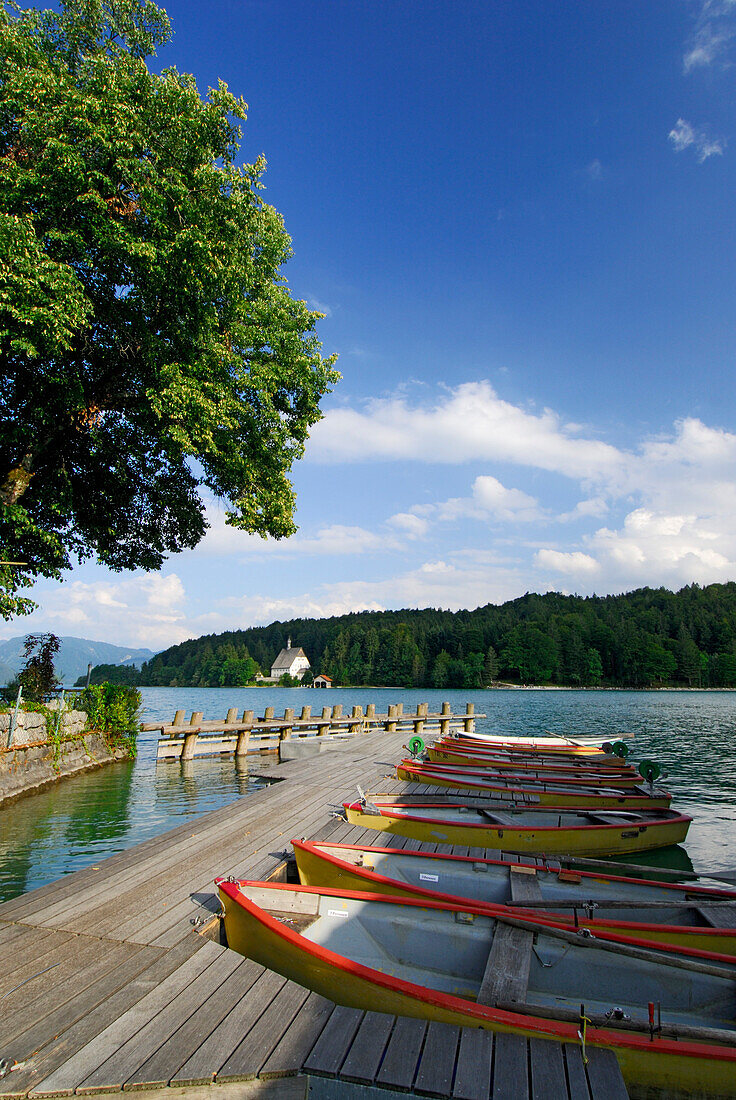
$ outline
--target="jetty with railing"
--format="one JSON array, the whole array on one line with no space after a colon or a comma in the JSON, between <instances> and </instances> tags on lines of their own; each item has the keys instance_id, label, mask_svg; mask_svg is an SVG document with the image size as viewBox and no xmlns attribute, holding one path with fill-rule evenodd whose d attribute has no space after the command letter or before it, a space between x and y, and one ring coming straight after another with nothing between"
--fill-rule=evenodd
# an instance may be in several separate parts
<instances>
[{"instance_id":1,"label":"jetty with railing","mask_svg":"<svg viewBox=\"0 0 736 1100\"><path fill-rule=\"evenodd\" d=\"M220 905L213 882L216 875L253 879L281 877L292 837L361 845L385 843L383 833L349 824L331 808L355 794L358 786L400 794L427 794L431 788L395 780L381 761L398 757L405 737L397 728L338 742L328 757L272 766L266 774L281 781L0 905L0 1100L34 1100L105 1093L120 1100L131 1091L166 1100L391 1100L404 1096L453 1100L626 1100L628 1094L612 1050L509 1034L344 1007L230 950L221 942ZM417 843L397 836L394 844L401 849L493 857L496 851ZM518 857L521 863L544 863L533 857Z\"/></svg>"},{"instance_id":2,"label":"jetty with railing","mask_svg":"<svg viewBox=\"0 0 736 1100\"><path fill-rule=\"evenodd\" d=\"M322 707L321 715L313 715L311 706L302 706L299 718L294 708L285 708L283 716L276 717L273 706L266 707L263 716L256 718L254 710L245 710L239 718L237 708L230 708L223 720L204 720L203 712L193 712L187 724L184 710L178 710L171 723L150 722L141 725L141 731L160 731L157 759L191 760L196 756L231 754L238 758L252 753L277 752L281 760L294 759L320 752L347 738L380 730L402 733L409 737L443 736L456 731L474 732L476 718L485 718L485 714L475 714L474 703L467 703L465 713L453 714L449 702L444 702L439 712L430 712L428 703L418 703L414 713L404 710L403 703L390 704L385 713L376 713L376 704L354 705L349 714L343 714L342 704Z\"/></svg>"}]
</instances>

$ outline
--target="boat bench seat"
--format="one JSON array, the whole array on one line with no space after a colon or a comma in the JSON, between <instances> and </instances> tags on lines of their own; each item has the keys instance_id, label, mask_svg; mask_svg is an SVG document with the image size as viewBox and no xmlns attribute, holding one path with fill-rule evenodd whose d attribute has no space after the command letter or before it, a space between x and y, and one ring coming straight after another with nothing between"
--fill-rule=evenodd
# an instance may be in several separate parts
<instances>
[{"instance_id":1,"label":"boat bench seat","mask_svg":"<svg viewBox=\"0 0 736 1100\"><path fill-rule=\"evenodd\" d=\"M736 929L736 903L732 906L698 907L695 911L705 920L706 924L714 928L731 929Z\"/></svg>"},{"instance_id":2,"label":"boat bench seat","mask_svg":"<svg viewBox=\"0 0 736 1100\"><path fill-rule=\"evenodd\" d=\"M613 825L619 825L623 827L631 826L637 822L632 821L631 817L627 817L622 813L586 812L586 816L591 820L598 823Z\"/></svg>"},{"instance_id":3,"label":"boat bench seat","mask_svg":"<svg viewBox=\"0 0 736 1100\"><path fill-rule=\"evenodd\" d=\"M512 903L522 905L526 902L543 900L542 891L536 873L529 873L512 867L509 871L510 892Z\"/></svg>"},{"instance_id":4,"label":"boat bench seat","mask_svg":"<svg viewBox=\"0 0 736 1100\"><path fill-rule=\"evenodd\" d=\"M498 1002L522 1002L526 1000L533 945L533 933L529 930L516 927L499 920L496 924L493 942L487 961L482 981L477 997L477 1004L494 1005Z\"/></svg>"},{"instance_id":5,"label":"boat bench seat","mask_svg":"<svg viewBox=\"0 0 736 1100\"><path fill-rule=\"evenodd\" d=\"M491 823L500 825L506 827L513 827L515 823L511 817L507 814L501 813L480 808L479 811L483 817L487 819Z\"/></svg>"}]
</instances>

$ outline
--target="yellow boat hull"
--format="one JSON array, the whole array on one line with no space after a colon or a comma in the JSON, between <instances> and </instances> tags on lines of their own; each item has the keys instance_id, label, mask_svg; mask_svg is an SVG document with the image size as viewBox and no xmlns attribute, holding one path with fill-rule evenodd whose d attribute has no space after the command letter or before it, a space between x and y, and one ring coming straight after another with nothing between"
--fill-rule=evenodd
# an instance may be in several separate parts
<instances>
[{"instance_id":1,"label":"yellow boat hull","mask_svg":"<svg viewBox=\"0 0 736 1100\"><path fill-rule=\"evenodd\" d=\"M297 983L339 1004L354 1008L486 1029L498 1033L518 1034L531 1038L539 1037L580 1044L574 1025L524 1015L522 1006L517 1013L482 1006L454 997L439 996L427 988L407 986L407 992L391 987L391 983L381 981L381 973L361 967L340 965L347 960L328 951L308 951L291 936L286 936L255 917L220 889L220 895L225 911L225 927L229 947ZM613 1049L632 1098L666 1097L670 1100L722 1100L736 1096L736 1061L719 1059L710 1046L692 1053L684 1052L702 1044L652 1043L623 1046L607 1032L591 1028L587 1032L587 1046ZM658 1049L665 1045L680 1051Z\"/></svg>"},{"instance_id":2,"label":"yellow boat hull","mask_svg":"<svg viewBox=\"0 0 736 1100\"><path fill-rule=\"evenodd\" d=\"M403 836L423 842L487 848L523 854L606 856L635 853L679 844L685 839L690 823L689 819L676 819L646 826L590 826L575 828L544 829L532 827L524 829L495 825L481 826L434 820L422 820L416 817L379 815L366 813L355 805L347 805L345 811L350 824Z\"/></svg>"},{"instance_id":3,"label":"yellow boat hull","mask_svg":"<svg viewBox=\"0 0 736 1100\"><path fill-rule=\"evenodd\" d=\"M504 797L511 794L512 790L522 791L538 798L540 805L551 805L563 807L610 808L669 808L671 799L669 794L652 796L631 794L623 798L618 794L559 792L537 789L531 782L527 788L517 781L505 789ZM483 781L481 775L474 781L468 778L439 776L421 768L421 778L399 764L396 769L398 778L407 782L417 782L438 787L474 791L478 791L478 783ZM504 788L503 783L499 781L494 787ZM591 779L591 787L596 785Z\"/></svg>"}]
</instances>

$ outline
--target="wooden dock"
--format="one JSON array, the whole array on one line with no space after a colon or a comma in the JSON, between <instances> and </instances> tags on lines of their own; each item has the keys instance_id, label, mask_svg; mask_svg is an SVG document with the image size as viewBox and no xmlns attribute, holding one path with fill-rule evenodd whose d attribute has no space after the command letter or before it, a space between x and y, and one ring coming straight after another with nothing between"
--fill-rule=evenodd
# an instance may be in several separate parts
<instances>
[{"instance_id":1,"label":"wooden dock","mask_svg":"<svg viewBox=\"0 0 736 1100\"><path fill-rule=\"evenodd\" d=\"M281 781L108 859L0 905L0 1058L15 1067L0 1077L0 1096L37 1098L127 1091L165 1088L170 1100L273 1098L280 1100L390 1100L407 1094L459 1100L624 1100L627 1094L613 1053L589 1048L585 1065L580 1047L340 1007L224 947L203 933L220 907L212 884L216 874L260 879L276 871L293 836L357 843L382 843L382 834L353 827L333 815L333 807L363 789L424 793L427 788L390 779L385 761L399 759L405 732L376 732L344 742L327 755L273 767L267 774ZM396 837L396 845L448 852L447 846L419 845Z\"/></svg>"},{"instance_id":2,"label":"wooden dock","mask_svg":"<svg viewBox=\"0 0 736 1100\"><path fill-rule=\"evenodd\" d=\"M187 724L184 710L177 711L171 723L150 722L141 725L141 731L160 731L157 759L190 759L202 755L232 754L237 757L263 752L278 752L281 759L302 758L332 747L338 740L382 730L402 733L406 739L411 737L444 736L457 731L474 732L476 718L485 718L486 714L475 714L474 703L468 703L464 714L453 714L449 702L444 702L440 712L429 712L427 703L417 703L416 713L404 712L402 703L388 705L387 713L377 713L375 704L354 705L349 716L340 704L323 707L321 715L312 715L310 706L302 707L300 716L296 717L295 708L286 708L282 717L275 716L273 705L266 707L263 716L256 718L254 710L245 710L239 719L237 708L230 708L223 720L204 720L202 712L193 712Z\"/></svg>"}]
</instances>

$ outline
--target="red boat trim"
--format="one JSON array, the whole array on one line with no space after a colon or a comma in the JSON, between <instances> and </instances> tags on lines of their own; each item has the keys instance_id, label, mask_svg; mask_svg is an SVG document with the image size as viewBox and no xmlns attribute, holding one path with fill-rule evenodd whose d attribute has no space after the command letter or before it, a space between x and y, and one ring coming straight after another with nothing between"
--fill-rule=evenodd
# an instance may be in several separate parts
<instances>
[{"instance_id":1,"label":"red boat trim","mask_svg":"<svg viewBox=\"0 0 736 1100\"><path fill-rule=\"evenodd\" d=\"M578 1042L577 1026L486 1006L393 977L356 962L312 942L281 923L242 894L238 884L215 878L215 884L237 904L248 911L273 934L290 942L301 951L344 972L390 990L445 1009L526 1031L552 1035L565 1041ZM736 1062L736 1048L692 1041L672 1040L629 1033L624 1035L609 1029L590 1029L587 1042L592 1046L618 1047L676 1055ZM242 880L242 885L273 889L285 889L300 892L402 904L412 903L413 899L398 899L354 891L339 891ZM415 901L416 906L428 907L425 902ZM452 908L444 905L429 908Z\"/></svg>"}]
</instances>

